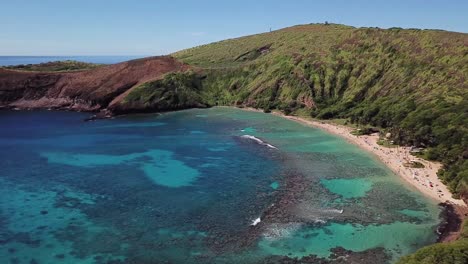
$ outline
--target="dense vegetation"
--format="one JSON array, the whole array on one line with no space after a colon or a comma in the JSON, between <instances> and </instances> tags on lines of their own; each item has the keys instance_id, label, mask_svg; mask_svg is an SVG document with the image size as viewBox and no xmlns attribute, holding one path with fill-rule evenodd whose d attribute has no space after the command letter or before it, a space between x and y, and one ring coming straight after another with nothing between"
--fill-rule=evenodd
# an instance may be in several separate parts
<instances>
[{"instance_id":1,"label":"dense vegetation","mask_svg":"<svg viewBox=\"0 0 468 264\"><path fill-rule=\"evenodd\" d=\"M160 79L142 84L132 89L119 105L119 108L126 109L126 112L131 111L137 111L141 112L141 110L147 111L174 110L195 107L203 107L205 106L203 97L200 95L202 86L200 76L194 72L190 71L182 72L169 73L165 75Z\"/></svg>"},{"instance_id":2,"label":"dense vegetation","mask_svg":"<svg viewBox=\"0 0 468 264\"><path fill-rule=\"evenodd\" d=\"M416 146L426 148L423 154L426 159L441 161L445 166L438 174L454 194L468 200L468 34L449 32L437 30L359 28L330 24L313 24L292 27L272 32L218 42L181 51L172 55L178 59L197 68L198 73L190 72L170 74L161 80L145 84L132 91L124 100L125 104L142 103L152 109L160 105L181 108L199 103L203 105L232 105L256 107L269 111L277 108L287 114L304 115L321 119L341 119L358 126L362 125L379 127L395 144ZM399 263L467 263L468 229L465 222L465 230L460 240L449 244L437 244L424 248L410 256L403 258Z\"/></svg>"},{"instance_id":3,"label":"dense vegetation","mask_svg":"<svg viewBox=\"0 0 468 264\"><path fill-rule=\"evenodd\" d=\"M455 195L468 197L468 34L449 32L437 30L358 28L332 24L328 25L315 24L297 26L267 33L223 41L177 52L173 56L185 62L205 70L207 77L203 82L204 100L213 105L245 105L269 110L278 109L288 114L305 114L321 119L344 118L354 123L377 126L390 133L393 141L398 144L419 146L426 148L424 155L427 159L442 161L446 167L438 174Z\"/></svg>"},{"instance_id":4,"label":"dense vegetation","mask_svg":"<svg viewBox=\"0 0 468 264\"><path fill-rule=\"evenodd\" d=\"M391 139L397 144L425 147L424 158L443 162L444 168L438 174L454 194L468 200L468 34L443 31L393 28L386 30L375 28L355 28L339 25L302 25L262 34L224 41L177 52L173 56L187 63L198 66L207 72L207 77L203 84L210 104L246 105L268 110L277 108L287 114L300 114L322 119L346 119L355 124L373 125L392 135ZM468 263L468 229L465 222L465 232L459 240L450 244L438 244L427 247L401 260L400 263Z\"/></svg>"},{"instance_id":5,"label":"dense vegetation","mask_svg":"<svg viewBox=\"0 0 468 264\"><path fill-rule=\"evenodd\" d=\"M436 244L425 247L419 250L415 253L411 255L404 257L399 260L398 264L461 264L468 263L468 219L464 224L461 236L458 240L450 243L445 244L441 243Z\"/></svg>"},{"instance_id":6,"label":"dense vegetation","mask_svg":"<svg viewBox=\"0 0 468 264\"><path fill-rule=\"evenodd\" d=\"M11 66L5 66L4 68L8 69L26 71L49 72L62 72L73 71L93 69L102 65L100 64L89 63L70 60L66 60L64 61L56 61L37 64L26 64Z\"/></svg>"}]
</instances>

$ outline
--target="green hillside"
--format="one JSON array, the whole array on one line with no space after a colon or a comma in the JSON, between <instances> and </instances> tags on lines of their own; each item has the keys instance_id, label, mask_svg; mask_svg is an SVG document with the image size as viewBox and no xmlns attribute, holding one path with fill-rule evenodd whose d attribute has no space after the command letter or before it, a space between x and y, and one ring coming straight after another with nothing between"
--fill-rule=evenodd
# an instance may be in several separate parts
<instances>
[{"instance_id":1,"label":"green hillside","mask_svg":"<svg viewBox=\"0 0 468 264\"><path fill-rule=\"evenodd\" d=\"M206 78L203 82L204 102L211 105L245 105L269 110L278 109L288 113L304 114L321 119L344 118L354 123L368 124L382 128L392 134L392 138L397 144L413 145L427 148L423 156L429 159L443 161L446 170L440 172L440 176L457 196L468 196L468 34L436 30L359 28L332 24L312 24L291 27L276 31L213 43L177 52L173 56L189 64L205 70Z\"/></svg>"},{"instance_id":2,"label":"green hillside","mask_svg":"<svg viewBox=\"0 0 468 264\"><path fill-rule=\"evenodd\" d=\"M455 241L448 243L439 243L427 246L419 250L415 253L411 255L404 257L399 260L397 264L463 264L468 262L468 220L463 223L462 232L459 239Z\"/></svg>"},{"instance_id":3,"label":"green hillside","mask_svg":"<svg viewBox=\"0 0 468 264\"><path fill-rule=\"evenodd\" d=\"M175 110L198 107L199 108L206 107L203 96L200 94L202 89L202 81L200 76L196 73L192 71L178 72L165 74L163 78L141 84L134 89L120 102L116 105L109 107L115 113L142 112L154 112Z\"/></svg>"},{"instance_id":4,"label":"green hillside","mask_svg":"<svg viewBox=\"0 0 468 264\"><path fill-rule=\"evenodd\" d=\"M26 71L45 72L66 72L71 71L88 70L96 68L102 66L102 64L89 63L71 60L67 60L63 61L55 61L36 64L25 64L10 66L6 66L3 68L14 70Z\"/></svg>"},{"instance_id":5,"label":"green hillside","mask_svg":"<svg viewBox=\"0 0 468 264\"><path fill-rule=\"evenodd\" d=\"M223 41L178 52L172 55L181 60L204 70L206 75L203 85L205 102L212 105L240 105L261 108L265 110L278 109L287 114L309 115L321 119L343 118L353 123L376 126L391 134L392 139L398 144L425 147L424 158L443 162L444 168L438 174L455 195L468 200L468 34L449 32L439 30L358 28L331 24L312 24L292 27L272 32ZM399 263L464 263L468 261L467 238L463 237L456 242L449 244L438 244L424 248L412 255L402 259Z\"/></svg>"}]
</instances>

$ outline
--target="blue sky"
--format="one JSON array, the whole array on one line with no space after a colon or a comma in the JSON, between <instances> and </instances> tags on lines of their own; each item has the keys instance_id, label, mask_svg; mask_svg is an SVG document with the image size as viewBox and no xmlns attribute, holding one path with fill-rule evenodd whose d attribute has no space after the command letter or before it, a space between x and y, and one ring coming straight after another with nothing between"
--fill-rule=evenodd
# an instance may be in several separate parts
<instances>
[{"instance_id":1,"label":"blue sky","mask_svg":"<svg viewBox=\"0 0 468 264\"><path fill-rule=\"evenodd\" d=\"M198 45L229 38L258 33L298 24L314 23L327 21L355 26L375 26L385 28L395 26L407 28L435 28L468 33L468 0L396 0L392 1L374 0L332 0L326 1L300 0L268 1L240 0L230 1L198 0L194 1L170 0L151 1L63 0L0 0L0 55L159 55Z\"/></svg>"}]
</instances>

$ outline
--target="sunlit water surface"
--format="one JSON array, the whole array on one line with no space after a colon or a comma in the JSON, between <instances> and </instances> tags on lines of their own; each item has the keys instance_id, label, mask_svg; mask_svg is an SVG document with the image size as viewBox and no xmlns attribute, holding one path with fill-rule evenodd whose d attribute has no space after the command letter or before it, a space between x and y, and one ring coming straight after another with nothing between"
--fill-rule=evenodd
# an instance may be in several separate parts
<instances>
[{"instance_id":1,"label":"sunlit water surface","mask_svg":"<svg viewBox=\"0 0 468 264\"><path fill-rule=\"evenodd\" d=\"M288 258L300 258L311 255L325 259L338 247L355 252L374 252L363 257L370 259L384 256L390 262L436 240L435 229L439 221L439 207L406 186L382 164L366 153L340 139L318 130L271 115L226 108L215 108L204 110L190 110L158 115L140 115L90 122L81 121L89 115L83 113L36 111L0 111L0 263L276 263ZM243 135L255 136L266 143L262 144ZM258 225L250 226L259 216L262 220Z\"/></svg>"}]
</instances>

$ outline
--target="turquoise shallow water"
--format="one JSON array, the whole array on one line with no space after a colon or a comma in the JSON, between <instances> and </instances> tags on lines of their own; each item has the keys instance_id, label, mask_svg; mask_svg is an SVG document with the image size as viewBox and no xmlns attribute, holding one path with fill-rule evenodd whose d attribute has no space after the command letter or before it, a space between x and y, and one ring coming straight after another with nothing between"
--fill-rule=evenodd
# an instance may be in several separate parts
<instances>
[{"instance_id":1,"label":"turquoise shallow water","mask_svg":"<svg viewBox=\"0 0 468 264\"><path fill-rule=\"evenodd\" d=\"M331 180L324 179L320 181L324 186L327 189L332 193L337 194L346 199L364 197L368 191L372 188L372 181L369 179L363 179L358 178L354 179L329 179Z\"/></svg>"},{"instance_id":2,"label":"turquoise shallow water","mask_svg":"<svg viewBox=\"0 0 468 264\"><path fill-rule=\"evenodd\" d=\"M173 153L169 151L156 149L152 149L145 152L122 155L85 154L71 154L64 152L44 152L40 155L46 158L48 163L52 163L61 164L78 167L84 167L93 168L91 167L118 165L123 163L138 164L140 168L148 178L156 184L169 187L177 187L188 186L197 178L199 174L198 170L188 166L184 163L172 157Z\"/></svg>"},{"instance_id":3,"label":"turquoise shallow water","mask_svg":"<svg viewBox=\"0 0 468 264\"><path fill-rule=\"evenodd\" d=\"M431 201L410 190L382 164L366 153L340 139L318 130L271 115L226 108L215 108L203 110L190 110L160 115L139 115L89 122L81 121L88 115L80 113L37 111L33 112L7 111L0 112L0 258L5 263L278 263L293 258L311 261L327 260L332 252L348 250L347 255L359 254L361 259L374 260L378 263L392 262L399 257L436 240L435 229L439 221L440 208ZM253 221L260 217L261 222L252 227Z\"/></svg>"}]
</instances>

